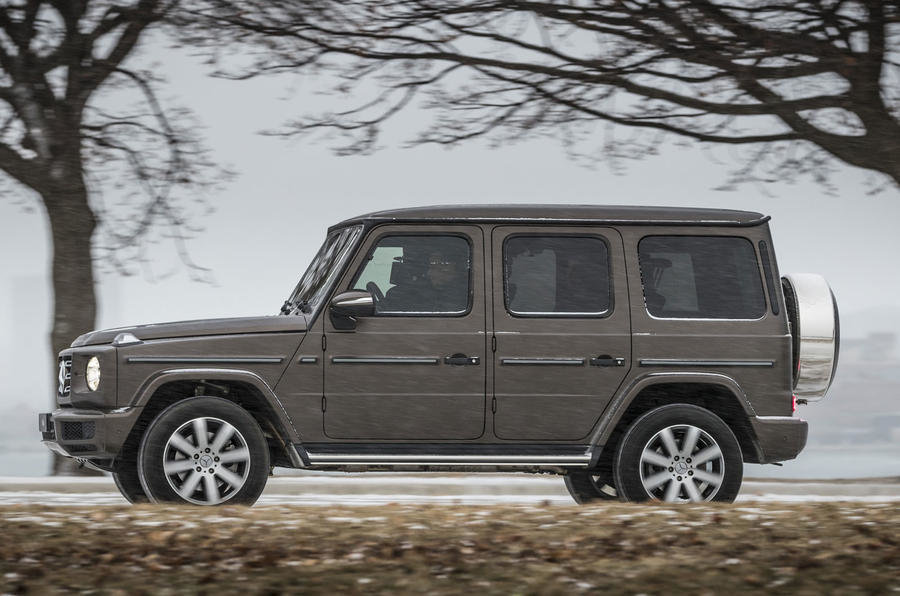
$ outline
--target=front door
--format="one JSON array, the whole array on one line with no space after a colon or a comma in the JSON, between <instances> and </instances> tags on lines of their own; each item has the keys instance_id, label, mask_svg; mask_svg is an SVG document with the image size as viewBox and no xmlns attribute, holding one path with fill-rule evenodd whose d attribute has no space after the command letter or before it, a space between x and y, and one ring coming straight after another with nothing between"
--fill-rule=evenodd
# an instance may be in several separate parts
<instances>
[{"instance_id":1,"label":"front door","mask_svg":"<svg viewBox=\"0 0 900 596\"><path fill-rule=\"evenodd\" d=\"M375 316L359 318L354 330L340 332L325 313L324 434L335 439L427 440L431 441L473 439L483 435L486 405L486 369L485 286L483 236L481 229L473 226L386 225L373 229L335 291L367 290L375 297Z\"/></svg>"},{"instance_id":2,"label":"front door","mask_svg":"<svg viewBox=\"0 0 900 596\"><path fill-rule=\"evenodd\" d=\"M494 355L494 430L497 438L529 441L578 440L587 436L631 367L631 341L628 297L621 236L614 230L590 227L521 227L496 227L492 234L492 287L496 351Z\"/></svg>"}]
</instances>

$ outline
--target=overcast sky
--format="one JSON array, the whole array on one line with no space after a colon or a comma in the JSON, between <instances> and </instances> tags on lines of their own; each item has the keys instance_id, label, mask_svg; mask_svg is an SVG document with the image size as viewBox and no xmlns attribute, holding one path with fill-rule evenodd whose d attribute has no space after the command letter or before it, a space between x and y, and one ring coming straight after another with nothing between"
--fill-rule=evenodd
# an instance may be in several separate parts
<instances>
[{"instance_id":1,"label":"overcast sky","mask_svg":"<svg viewBox=\"0 0 900 596\"><path fill-rule=\"evenodd\" d=\"M771 197L752 185L733 192L715 191L735 164L722 149L718 162L698 150L686 150L670 143L656 156L628 164L625 175L615 175L602 163L587 169L568 160L558 142L545 139L492 150L474 143L451 150L435 147L397 148L414 131L418 115L407 116L385 138L386 149L369 157L335 157L326 146L305 140L289 142L256 134L327 100L313 97L315 79L291 79L292 91L286 91L284 79L236 82L209 79L196 60L177 53L149 48L144 55L164 59L170 82L167 93L192 108L206 127L206 137L217 158L238 170L240 177L214 197L215 212L199 221L206 231L188 245L196 263L213 269L215 285L192 283L168 242L151 248L148 254L156 274L172 274L154 282L148 274L125 278L106 274L99 279L99 327L195 318L276 313L323 238L328 225L367 211L426 204L511 202L667 205L745 209L770 214L780 272L817 272L829 279L844 314L875 309L899 308L900 282L895 256L900 252L900 192L893 189L868 197L865 172L847 166L837 174L838 196L828 196L812 182L766 187ZM37 413L50 405L54 381L49 377L50 247L47 225L38 203L30 214L8 196L0 198L0 399L0 411L20 402ZM883 325L873 319L842 329L846 337L860 336Z\"/></svg>"}]
</instances>

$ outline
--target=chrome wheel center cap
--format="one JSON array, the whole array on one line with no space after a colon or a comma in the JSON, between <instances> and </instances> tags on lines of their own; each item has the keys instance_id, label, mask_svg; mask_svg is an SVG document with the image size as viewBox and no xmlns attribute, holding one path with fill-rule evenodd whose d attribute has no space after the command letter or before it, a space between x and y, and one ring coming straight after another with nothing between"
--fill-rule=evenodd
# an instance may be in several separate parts
<instances>
[{"instance_id":1,"label":"chrome wheel center cap","mask_svg":"<svg viewBox=\"0 0 900 596\"><path fill-rule=\"evenodd\" d=\"M689 468L687 464L683 462L675 462L674 467L675 471L679 474L686 474Z\"/></svg>"},{"instance_id":2,"label":"chrome wheel center cap","mask_svg":"<svg viewBox=\"0 0 900 596\"><path fill-rule=\"evenodd\" d=\"M209 468L213 466L214 462L213 458L209 454L204 454L198 460L200 465L204 468Z\"/></svg>"}]
</instances>

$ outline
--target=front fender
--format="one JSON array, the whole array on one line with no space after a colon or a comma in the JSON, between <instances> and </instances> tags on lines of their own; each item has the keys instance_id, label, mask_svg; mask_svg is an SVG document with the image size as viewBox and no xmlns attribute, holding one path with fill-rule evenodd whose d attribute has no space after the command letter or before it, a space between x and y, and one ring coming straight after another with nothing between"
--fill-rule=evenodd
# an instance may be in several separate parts
<instances>
[{"instance_id":1,"label":"front fender","mask_svg":"<svg viewBox=\"0 0 900 596\"><path fill-rule=\"evenodd\" d=\"M145 406L157 390L166 383L177 381L234 381L246 383L257 389L263 397L270 411L274 416L286 441L292 444L300 442L300 437L292 420L272 389L260 376L251 371L238 369L204 368L188 368L184 369L170 369L157 372L145 381L136 394L136 398L131 405L138 407Z\"/></svg>"}]
</instances>

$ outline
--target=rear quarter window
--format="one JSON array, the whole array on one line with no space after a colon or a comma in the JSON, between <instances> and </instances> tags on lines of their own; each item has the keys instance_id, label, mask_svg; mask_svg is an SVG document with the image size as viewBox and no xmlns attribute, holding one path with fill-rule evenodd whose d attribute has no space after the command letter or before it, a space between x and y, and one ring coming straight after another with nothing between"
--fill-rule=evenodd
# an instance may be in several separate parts
<instances>
[{"instance_id":1,"label":"rear quarter window","mask_svg":"<svg viewBox=\"0 0 900 596\"><path fill-rule=\"evenodd\" d=\"M639 261L646 308L652 316L662 318L736 319L757 319L764 315L766 307L756 254L752 243L747 238L710 236L648 236L639 242Z\"/></svg>"}]
</instances>

